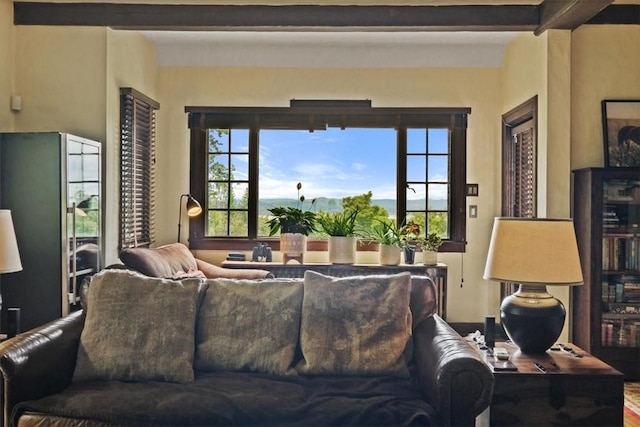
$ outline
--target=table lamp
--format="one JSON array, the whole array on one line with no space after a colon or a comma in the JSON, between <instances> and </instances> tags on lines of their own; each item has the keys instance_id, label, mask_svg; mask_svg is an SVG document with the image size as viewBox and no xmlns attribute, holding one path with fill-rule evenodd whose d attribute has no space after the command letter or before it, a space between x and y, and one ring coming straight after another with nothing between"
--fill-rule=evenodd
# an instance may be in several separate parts
<instances>
[{"instance_id":1,"label":"table lamp","mask_svg":"<svg viewBox=\"0 0 640 427\"><path fill-rule=\"evenodd\" d=\"M566 310L562 303L547 292L546 286L564 286L581 285L583 280L574 226L571 219L505 218L495 218L483 279L501 282L511 282L519 284L518 291L504 299L500 308L502 325L511 341L517 345L523 353L544 353L556 342L563 328L566 315Z\"/></svg>"},{"instance_id":2,"label":"table lamp","mask_svg":"<svg viewBox=\"0 0 640 427\"><path fill-rule=\"evenodd\" d=\"M186 209L189 217L194 217L202 213L202 208L200 204L192 195L188 194L182 194L180 197L179 215L178 232L178 237L177 242L180 242L181 238L181 230L182 212L183 198L187 197Z\"/></svg>"},{"instance_id":3,"label":"table lamp","mask_svg":"<svg viewBox=\"0 0 640 427\"><path fill-rule=\"evenodd\" d=\"M22 266L18 249L16 237L10 210L0 210L0 274L22 271ZM0 296L0 309L2 301Z\"/></svg>"}]
</instances>

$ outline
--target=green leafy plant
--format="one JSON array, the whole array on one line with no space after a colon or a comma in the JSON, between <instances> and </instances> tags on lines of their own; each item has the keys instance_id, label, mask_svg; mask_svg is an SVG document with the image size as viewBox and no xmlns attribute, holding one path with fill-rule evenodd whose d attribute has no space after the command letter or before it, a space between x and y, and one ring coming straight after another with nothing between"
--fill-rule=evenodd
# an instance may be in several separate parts
<instances>
[{"instance_id":1,"label":"green leafy plant","mask_svg":"<svg viewBox=\"0 0 640 427\"><path fill-rule=\"evenodd\" d=\"M391 220L385 220L375 219L375 221L368 233L368 238L381 244L402 247L403 244L402 233L403 226L397 226L395 221Z\"/></svg>"},{"instance_id":2,"label":"green leafy plant","mask_svg":"<svg viewBox=\"0 0 640 427\"><path fill-rule=\"evenodd\" d=\"M302 184L298 182L297 187L298 192L297 207L275 207L267 210L273 215L266 222L270 230L270 237L278 233L299 233L307 236L316 230L317 222L317 216L315 212L302 209L305 199L304 195L300 195ZM311 206L315 205L315 199L312 199Z\"/></svg>"},{"instance_id":3,"label":"green leafy plant","mask_svg":"<svg viewBox=\"0 0 640 427\"><path fill-rule=\"evenodd\" d=\"M402 227L401 236L401 240L403 241L403 245L414 245L418 248L428 251L437 251L442 244L442 240L438 234L434 232L432 233L428 233L426 237L421 234L421 226L412 220L410 220Z\"/></svg>"},{"instance_id":4,"label":"green leafy plant","mask_svg":"<svg viewBox=\"0 0 640 427\"><path fill-rule=\"evenodd\" d=\"M440 236L436 233L429 233L426 237L421 240L420 246L422 250L431 251L438 251L438 248L442 245L442 240Z\"/></svg>"},{"instance_id":5,"label":"green leafy plant","mask_svg":"<svg viewBox=\"0 0 640 427\"><path fill-rule=\"evenodd\" d=\"M330 236L358 236L356 228L356 221L360 211L357 208L335 213L321 213L317 215L317 221L323 231Z\"/></svg>"}]
</instances>

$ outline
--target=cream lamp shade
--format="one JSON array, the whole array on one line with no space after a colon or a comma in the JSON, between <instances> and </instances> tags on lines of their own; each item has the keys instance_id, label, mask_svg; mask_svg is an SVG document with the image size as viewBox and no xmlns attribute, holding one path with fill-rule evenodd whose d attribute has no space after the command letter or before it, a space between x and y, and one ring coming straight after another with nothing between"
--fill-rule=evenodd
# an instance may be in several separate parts
<instances>
[{"instance_id":1,"label":"cream lamp shade","mask_svg":"<svg viewBox=\"0 0 640 427\"><path fill-rule=\"evenodd\" d=\"M16 237L10 210L0 210L0 274L20 271L22 270L22 266L19 254Z\"/></svg>"},{"instance_id":2,"label":"cream lamp shade","mask_svg":"<svg viewBox=\"0 0 640 427\"><path fill-rule=\"evenodd\" d=\"M526 284L557 285L583 285L583 278L574 226L571 219L495 218L485 269L483 277L488 280Z\"/></svg>"}]
</instances>

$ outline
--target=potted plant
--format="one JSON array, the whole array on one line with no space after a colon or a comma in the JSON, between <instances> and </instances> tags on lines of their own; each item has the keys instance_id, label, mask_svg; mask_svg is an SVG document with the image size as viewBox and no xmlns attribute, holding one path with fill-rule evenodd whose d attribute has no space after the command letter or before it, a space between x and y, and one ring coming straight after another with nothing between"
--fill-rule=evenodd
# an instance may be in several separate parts
<instances>
[{"instance_id":1,"label":"potted plant","mask_svg":"<svg viewBox=\"0 0 640 427\"><path fill-rule=\"evenodd\" d=\"M428 233L426 237L420 240L419 245L422 250L423 254L423 260L424 264L431 265L437 264L437 256L438 250L442 243L442 240L438 234L434 232L435 233Z\"/></svg>"},{"instance_id":2,"label":"potted plant","mask_svg":"<svg viewBox=\"0 0 640 427\"><path fill-rule=\"evenodd\" d=\"M283 262L287 263L289 259L297 259L301 264L303 261L303 255L306 250L307 237L311 232L316 231L316 224L317 218L316 213L311 211L301 209L305 200L304 195L299 195L303 184L299 183L297 185L298 195L296 207L275 207L268 210L273 216L266 222L270 230L270 237L280 232L280 251L283 257ZM311 201L311 206L315 204L315 199Z\"/></svg>"},{"instance_id":3,"label":"potted plant","mask_svg":"<svg viewBox=\"0 0 640 427\"><path fill-rule=\"evenodd\" d=\"M406 264L413 264L415 260L415 256L416 248L419 247L421 239L420 232L420 225L416 223L412 220L409 220L402 228L401 236L403 243L403 249L404 259Z\"/></svg>"},{"instance_id":4,"label":"potted plant","mask_svg":"<svg viewBox=\"0 0 640 427\"><path fill-rule=\"evenodd\" d=\"M356 246L358 235L356 231L356 221L359 213L359 209L350 209L342 212L332 213L322 213L317 216L317 221L324 233L328 234L328 244L329 262L335 264L351 264L355 263L356 251Z\"/></svg>"},{"instance_id":5,"label":"potted plant","mask_svg":"<svg viewBox=\"0 0 640 427\"><path fill-rule=\"evenodd\" d=\"M380 264L385 265L398 265L400 262L401 252L401 248L403 244L402 235L402 227L398 227L395 221L391 220L381 220L377 219L370 230L369 237L370 239L379 243Z\"/></svg>"}]
</instances>

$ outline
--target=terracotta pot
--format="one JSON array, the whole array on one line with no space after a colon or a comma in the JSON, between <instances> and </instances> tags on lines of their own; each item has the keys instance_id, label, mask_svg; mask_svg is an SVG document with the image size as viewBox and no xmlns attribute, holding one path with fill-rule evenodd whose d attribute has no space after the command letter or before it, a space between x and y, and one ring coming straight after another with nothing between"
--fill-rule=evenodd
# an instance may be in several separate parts
<instances>
[{"instance_id":1,"label":"terracotta pot","mask_svg":"<svg viewBox=\"0 0 640 427\"><path fill-rule=\"evenodd\" d=\"M329 262L333 264L354 264L356 255L356 238L352 236L329 236L328 241L328 248Z\"/></svg>"},{"instance_id":2,"label":"terracotta pot","mask_svg":"<svg viewBox=\"0 0 640 427\"><path fill-rule=\"evenodd\" d=\"M379 249L380 263L382 265L397 265L400 263L401 255L401 248L393 245L387 245L381 244Z\"/></svg>"}]
</instances>

